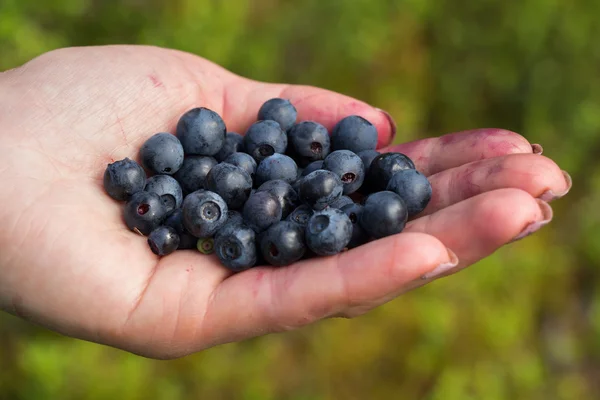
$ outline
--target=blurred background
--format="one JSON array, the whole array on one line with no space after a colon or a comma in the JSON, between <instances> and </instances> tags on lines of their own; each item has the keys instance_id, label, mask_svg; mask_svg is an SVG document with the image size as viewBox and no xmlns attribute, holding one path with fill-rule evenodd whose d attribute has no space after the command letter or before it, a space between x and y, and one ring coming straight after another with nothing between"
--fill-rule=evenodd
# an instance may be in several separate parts
<instances>
[{"instance_id":1,"label":"blurred background","mask_svg":"<svg viewBox=\"0 0 600 400\"><path fill-rule=\"evenodd\" d=\"M123 399L288 399L295 400L366 399L529 399L600 399L600 233L598 229L600 189L600 59L600 2L593 0L546 0L457 2L441 0L355 0L351 1L231 0L56 0L43 3L36 0L0 0L0 70L12 68L46 51L65 46L122 43L141 43L172 47L201 55L242 75L256 79L314 85L345 93L391 112L398 124L400 142L478 127L506 128L523 134L532 143L542 143L545 153L572 174L575 185L569 196L553 204L556 220L537 234L505 248L469 269L409 294L355 320L328 321L297 331L219 347L177 361L153 361L90 343L67 339L0 312L0 399Z\"/></svg>"}]
</instances>

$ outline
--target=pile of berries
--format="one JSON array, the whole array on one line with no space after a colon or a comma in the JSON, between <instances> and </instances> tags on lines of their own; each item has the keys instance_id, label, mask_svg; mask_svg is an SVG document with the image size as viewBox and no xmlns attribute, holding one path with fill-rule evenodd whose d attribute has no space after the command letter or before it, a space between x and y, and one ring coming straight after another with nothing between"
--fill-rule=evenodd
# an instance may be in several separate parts
<instances>
[{"instance_id":1,"label":"pile of berries","mask_svg":"<svg viewBox=\"0 0 600 400\"><path fill-rule=\"evenodd\" d=\"M297 121L297 110L289 100L274 98L264 103L258 112L258 117L244 135L227 131L224 121L216 112L202 107L191 109L181 116L174 134L163 132L153 135L142 146L139 154L140 164L128 158L109 164L104 172L104 188L111 198L125 202L124 221L129 229L147 237L151 251L162 257L180 249L197 249L205 254L215 252L223 266L233 271L242 271L261 264L285 266L307 257L329 256L402 231L408 219L420 213L430 201L432 190L429 180L418 171L410 158L399 152L379 153L376 149L378 133L374 125L360 116L353 115L340 119L331 132L315 121Z\"/></svg>"}]
</instances>

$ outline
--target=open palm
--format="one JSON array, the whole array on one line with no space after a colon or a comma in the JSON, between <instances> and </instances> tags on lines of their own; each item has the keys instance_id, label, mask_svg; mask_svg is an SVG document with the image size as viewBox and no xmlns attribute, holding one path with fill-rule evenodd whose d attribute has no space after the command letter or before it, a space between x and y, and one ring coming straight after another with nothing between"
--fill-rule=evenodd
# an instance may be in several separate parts
<instances>
[{"instance_id":1,"label":"open palm","mask_svg":"<svg viewBox=\"0 0 600 400\"><path fill-rule=\"evenodd\" d=\"M229 131L245 132L263 101L273 97L289 98L298 109L299 120L315 120L330 128L343 116L360 114L378 126L380 148L390 144L394 128L384 113L360 101L317 88L261 83L241 78L203 59L177 51L143 46L111 46L64 49L48 53L17 69L0 74L0 185L0 304L7 311L70 336L106 344L149 357L176 358L215 345L278 331L293 329L326 317L359 315L411 289L461 269L485 257L512 240L532 232L550 220L552 212L546 202L566 193L571 183L558 167L518 134L494 128L452 134L392 147L412 157L418 169L430 177L434 195L427 209L401 233L331 257L306 260L284 268L259 267L231 276L215 258L192 251L180 251L161 259L152 254L144 238L128 230L122 221L122 206L105 195L101 180L107 163L127 157L137 159L138 148L152 134L163 131L173 132L179 116L190 108L204 106L222 114Z\"/></svg>"}]
</instances>

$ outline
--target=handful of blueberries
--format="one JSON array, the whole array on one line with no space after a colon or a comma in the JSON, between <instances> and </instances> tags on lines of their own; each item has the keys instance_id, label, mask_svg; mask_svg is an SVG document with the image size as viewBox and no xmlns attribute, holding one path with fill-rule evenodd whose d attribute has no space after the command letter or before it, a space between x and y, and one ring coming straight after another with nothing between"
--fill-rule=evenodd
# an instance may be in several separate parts
<instances>
[{"instance_id":1,"label":"handful of blueberries","mask_svg":"<svg viewBox=\"0 0 600 400\"><path fill-rule=\"evenodd\" d=\"M324 126L314 121L297 121L297 110L289 100L274 98L264 103L258 113L258 120L250 126L245 135L227 131L224 121L216 112L203 107L191 109L180 117L175 135L163 132L151 136L140 149L140 164L128 158L109 164L104 174L104 187L109 196L118 201L125 201L124 219L129 229L147 237L151 251L162 257L180 249L196 249L207 254L214 251L223 265L233 271L242 271L265 263L275 266L289 265L303 258L332 255L402 231L408 219L420 213L431 199L432 189L429 180L418 171L410 158L399 152L380 153L376 151L378 133L374 125L360 116L348 116L339 121L330 134Z\"/></svg>"}]
</instances>

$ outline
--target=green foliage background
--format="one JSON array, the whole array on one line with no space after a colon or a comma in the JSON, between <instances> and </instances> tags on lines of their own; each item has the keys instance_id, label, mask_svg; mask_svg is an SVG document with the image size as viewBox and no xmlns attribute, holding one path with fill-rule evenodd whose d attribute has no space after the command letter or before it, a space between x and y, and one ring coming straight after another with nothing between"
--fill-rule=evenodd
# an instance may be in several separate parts
<instances>
[{"instance_id":1,"label":"green foliage background","mask_svg":"<svg viewBox=\"0 0 600 400\"><path fill-rule=\"evenodd\" d=\"M454 1L444 0L254 0L123 0L0 0L0 70L12 68L43 52L62 46L120 43L144 43L177 48L199 54L238 73L256 79L316 85L348 94L390 111L397 120L401 141L478 127L500 127L520 132L572 174L575 184L570 196L553 204L556 220L538 234L504 249L466 271L409 294L356 320L328 321L294 332L223 346L179 360L164 362L149 360L90 343L65 338L0 313L0 399L74 399L266 399L318 400L341 399L489 399L600 399L600 246L599 219L600 165L596 160L600 152L600 2L593 0Z\"/></svg>"}]
</instances>

